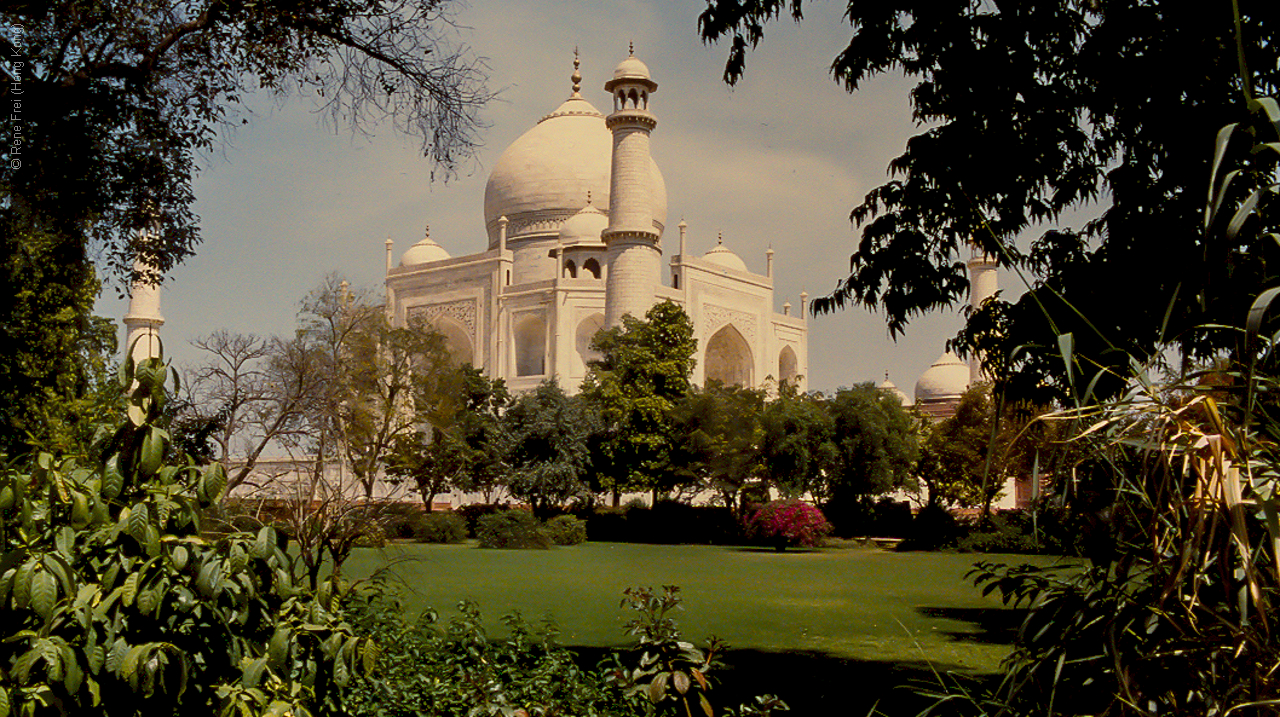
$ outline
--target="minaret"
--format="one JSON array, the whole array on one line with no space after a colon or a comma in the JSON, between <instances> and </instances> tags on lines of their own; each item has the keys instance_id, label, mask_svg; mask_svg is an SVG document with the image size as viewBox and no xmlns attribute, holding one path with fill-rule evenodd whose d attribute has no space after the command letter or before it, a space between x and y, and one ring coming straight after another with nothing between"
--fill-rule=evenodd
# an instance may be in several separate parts
<instances>
[{"instance_id":1,"label":"minaret","mask_svg":"<svg viewBox=\"0 0 1280 717\"><path fill-rule=\"evenodd\" d=\"M994 297L998 291L997 270L997 262L974 245L971 248L971 255L967 263L968 274L970 283L970 309L975 312L990 298ZM982 379L981 362L975 352L971 351L968 360L970 375L970 386Z\"/></svg>"},{"instance_id":2,"label":"minaret","mask_svg":"<svg viewBox=\"0 0 1280 717\"><path fill-rule=\"evenodd\" d=\"M131 285L129 311L122 319L127 331L124 349L132 358L135 363L161 356L159 329L165 322L160 310L161 304L160 286L154 272L142 260L135 260L134 269L135 278ZM152 277L157 280L153 284Z\"/></svg>"},{"instance_id":3,"label":"minaret","mask_svg":"<svg viewBox=\"0 0 1280 717\"><path fill-rule=\"evenodd\" d=\"M655 290L660 280L660 237L653 227L650 135L658 122L649 109L649 95L658 89L644 63L631 55L615 68L613 78L605 83L605 89L613 94L613 112L605 120L613 138L609 216L609 227L601 234L606 246L609 265L606 283L605 326L620 326L623 315L630 314L640 319L655 302Z\"/></svg>"}]
</instances>

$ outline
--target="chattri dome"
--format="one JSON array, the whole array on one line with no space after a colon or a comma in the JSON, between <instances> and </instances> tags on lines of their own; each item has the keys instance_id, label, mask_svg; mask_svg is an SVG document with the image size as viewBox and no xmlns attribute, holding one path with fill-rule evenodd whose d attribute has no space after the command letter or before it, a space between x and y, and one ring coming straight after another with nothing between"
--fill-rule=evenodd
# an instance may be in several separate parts
<instances>
[{"instance_id":1,"label":"chattri dome","mask_svg":"<svg viewBox=\"0 0 1280 717\"><path fill-rule=\"evenodd\" d=\"M626 80L651 80L650 70L644 62L632 55L626 58L615 67L613 74L613 81Z\"/></svg>"},{"instance_id":2,"label":"chattri dome","mask_svg":"<svg viewBox=\"0 0 1280 717\"><path fill-rule=\"evenodd\" d=\"M561 228L559 234L560 242L565 245L600 243L602 232L608 228L609 220L605 213L597 209L589 202L584 208L564 223Z\"/></svg>"},{"instance_id":3,"label":"chattri dome","mask_svg":"<svg viewBox=\"0 0 1280 717\"><path fill-rule=\"evenodd\" d=\"M744 261L737 255L725 247L721 239L717 245L703 255L702 259L722 267L744 272L748 271Z\"/></svg>"},{"instance_id":4,"label":"chattri dome","mask_svg":"<svg viewBox=\"0 0 1280 717\"><path fill-rule=\"evenodd\" d=\"M952 352L944 352L931 367L922 374L915 386L915 398L917 403L921 402L953 399L957 399L967 390L970 378L969 366Z\"/></svg>"},{"instance_id":5,"label":"chattri dome","mask_svg":"<svg viewBox=\"0 0 1280 717\"><path fill-rule=\"evenodd\" d=\"M582 97L571 97L508 147L496 162L487 182L485 194L485 220L491 249L498 244L500 217L507 216L508 222L507 243L517 243L524 239L555 238L563 223L579 211L588 192L598 206L609 206L613 136L605 125L604 116ZM650 164L653 229L661 234L665 225L667 209L667 193L661 172L651 158Z\"/></svg>"},{"instance_id":6,"label":"chattri dome","mask_svg":"<svg viewBox=\"0 0 1280 717\"><path fill-rule=\"evenodd\" d=\"M425 237L405 251L401 258L400 266L404 267L423 264L451 258L449 254L440 244L431 239L428 226Z\"/></svg>"},{"instance_id":7,"label":"chattri dome","mask_svg":"<svg viewBox=\"0 0 1280 717\"><path fill-rule=\"evenodd\" d=\"M903 406L907 406L911 405L910 397L885 376L885 380L878 386L878 389L898 399Z\"/></svg>"}]
</instances>

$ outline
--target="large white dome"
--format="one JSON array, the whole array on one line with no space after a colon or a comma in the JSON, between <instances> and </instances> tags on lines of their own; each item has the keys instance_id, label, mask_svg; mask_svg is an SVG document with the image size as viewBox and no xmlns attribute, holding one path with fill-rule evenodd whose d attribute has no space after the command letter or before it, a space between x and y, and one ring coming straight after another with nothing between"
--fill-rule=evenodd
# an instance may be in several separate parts
<instances>
[{"instance_id":1,"label":"large white dome","mask_svg":"<svg viewBox=\"0 0 1280 717\"><path fill-rule=\"evenodd\" d=\"M915 399L917 403L934 400L957 399L967 390L970 378L968 365L952 352L945 352L933 365L922 374L915 386Z\"/></svg>"},{"instance_id":2,"label":"large white dome","mask_svg":"<svg viewBox=\"0 0 1280 717\"><path fill-rule=\"evenodd\" d=\"M507 242L538 237L554 239L563 223L582 208L589 194L594 205L603 208L609 207L612 137L600 112L586 100L575 95L519 138L502 153L490 175L485 191L485 220L491 249L498 244L498 220L504 216L508 219ZM651 162L654 231L662 232L666 222L667 198L664 180L656 164Z\"/></svg>"}]
</instances>

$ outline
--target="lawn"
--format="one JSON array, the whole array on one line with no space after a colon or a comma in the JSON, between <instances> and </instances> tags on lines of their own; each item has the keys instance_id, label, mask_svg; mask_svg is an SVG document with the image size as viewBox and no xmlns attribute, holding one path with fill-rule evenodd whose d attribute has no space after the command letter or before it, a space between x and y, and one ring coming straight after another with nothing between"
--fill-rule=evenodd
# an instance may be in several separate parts
<instances>
[{"instance_id":1,"label":"lawn","mask_svg":"<svg viewBox=\"0 0 1280 717\"><path fill-rule=\"evenodd\" d=\"M698 641L712 633L728 641L738 688L775 692L814 711L842 707L873 702L885 687L913 679L931 679L932 670L991 673L1005 654L1018 618L995 598L985 598L963 576L976 560L1002 557L935 553L899 553L860 548L779 554L746 548L589 543L545 551L480 550L472 545L398 545L357 552L346 565L346 575L358 579L387 564L403 585L413 611L430 605L448 617L459 599L477 600L496 631L499 615L515 610L534 620L550 615L561 630L561 642L588 651L627 643L621 626L629 617L618 608L622 589L630 585L680 585L686 604L678 620L687 637ZM1027 562L1025 556L1002 556L1007 562ZM784 694L783 682L798 694Z\"/></svg>"}]
</instances>

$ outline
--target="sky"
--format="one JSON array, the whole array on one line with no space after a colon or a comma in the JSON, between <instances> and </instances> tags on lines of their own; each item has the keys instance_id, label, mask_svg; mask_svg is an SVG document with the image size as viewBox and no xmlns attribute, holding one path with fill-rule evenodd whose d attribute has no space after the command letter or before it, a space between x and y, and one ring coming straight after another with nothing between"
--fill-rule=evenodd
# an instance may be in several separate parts
<instances>
[{"instance_id":1,"label":"sky","mask_svg":"<svg viewBox=\"0 0 1280 717\"><path fill-rule=\"evenodd\" d=\"M574 47L581 52L584 97L605 111L612 103L602 86L631 43L660 86L650 104L659 121L650 146L669 188L667 247L674 246L676 222L688 222L690 251L700 254L715 245L717 235L757 273L764 273L765 249L775 248L775 311L788 301L798 310L800 292L825 295L845 276L858 235L848 216L865 192L885 181L888 164L919 129L910 117L909 82L899 76L878 77L851 95L831 79L827 68L852 34L836 3L809 2L803 24L784 19L769 26L763 46L749 56L746 77L732 89L721 80L727 47L702 44L697 33L698 0L533 0L456 6L454 40L484 59L496 98L484 111L483 147L456 179L432 181L432 166L419 152L420 141L377 126L360 135L327 125L309 98L250 97L248 120L204 165L195 187L203 240L196 254L169 276L163 291L164 337L169 356L182 366L202 360L189 341L218 329L265 335L292 333L300 300L332 271L380 294L385 268L385 239L392 238L396 260L430 227L431 236L455 256L486 249L483 209L484 183L502 151L569 95ZM917 318L896 342L889 338L882 316L860 307L810 319L808 387L824 391L889 377L908 393L962 323L958 310ZM127 306L108 289L99 303L99 313L120 318Z\"/></svg>"}]
</instances>

